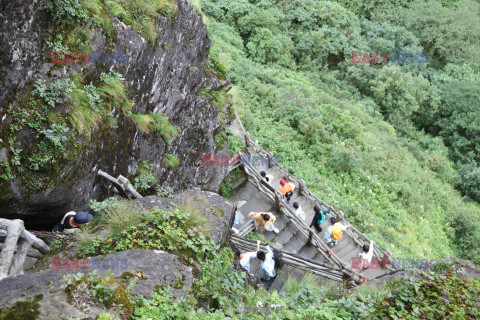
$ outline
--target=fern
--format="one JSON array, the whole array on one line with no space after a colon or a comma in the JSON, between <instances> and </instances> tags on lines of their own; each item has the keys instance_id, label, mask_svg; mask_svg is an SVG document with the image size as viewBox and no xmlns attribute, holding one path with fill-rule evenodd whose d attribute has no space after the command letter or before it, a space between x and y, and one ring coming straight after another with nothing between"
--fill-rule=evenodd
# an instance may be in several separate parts
<instances>
[{"instance_id":1,"label":"fern","mask_svg":"<svg viewBox=\"0 0 480 320\"><path fill-rule=\"evenodd\" d=\"M176 167L180 164L180 160L177 155L171 154L166 153L165 155L164 153L164 159L163 159L165 166L170 167L168 168L176 169Z\"/></svg>"},{"instance_id":2,"label":"fern","mask_svg":"<svg viewBox=\"0 0 480 320\"><path fill-rule=\"evenodd\" d=\"M128 101L127 96L124 85L124 78L119 73L111 72L108 74L101 73L101 79L103 83L98 89L102 98L106 104L110 106L110 110L114 108L118 108L122 111L122 104L126 101Z\"/></svg>"},{"instance_id":3,"label":"fern","mask_svg":"<svg viewBox=\"0 0 480 320\"><path fill-rule=\"evenodd\" d=\"M148 114L132 114L131 117L137 128L143 132L148 133L152 132L155 128L155 122L152 116Z\"/></svg>"},{"instance_id":4,"label":"fern","mask_svg":"<svg viewBox=\"0 0 480 320\"><path fill-rule=\"evenodd\" d=\"M155 126L154 130L155 132L159 132L164 140L169 144L171 143L174 137L179 136L178 130L175 126L171 125L167 116L163 114L151 114L151 116L155 122Z\"/></svg>"}]
</instances>

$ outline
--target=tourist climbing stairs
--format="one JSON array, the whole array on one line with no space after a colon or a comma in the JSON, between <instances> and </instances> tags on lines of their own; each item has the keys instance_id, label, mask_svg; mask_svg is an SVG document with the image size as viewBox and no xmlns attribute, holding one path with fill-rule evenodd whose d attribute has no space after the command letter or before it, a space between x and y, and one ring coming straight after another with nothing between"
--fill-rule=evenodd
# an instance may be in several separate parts
<instances>
[{"instance_id":1,"label":"tourist climbing stairs","mask_svg":"<svg viewBox=\"0 0 480 320\"><path fill-rule=\"evenodd\" d=\"M252 140L247 132L237 127L236 134L244 138L247 152L240 154L239 165L248 177L248 182L236 191L232 198L237 205L238 213L243 217L242 222L238 224L239 234L232 237L232 242L241 249L247 249L244 242L250 233L255 232L255 227L253 219L247 217L250 212L271 212L276 216L275 227L279 229L278 233L262 230L260 233L268 244L278 250L278 258L289 263L287 268L301 269L328 279L339 281L349 279L358 284L390 274L393 270L402 268L400 264L388 253L375 244L373 264L367 269L361 269L359 265L359 255L362 251L362 245L371 243L369 239L353 226L343 232L343 236L335 246L329 246L324 239L324 232L332 225L329 218L334 217L344 225L352 225L345 219L343 211L331 208L325 221L321 226L323 231L319 232L309 226L314 214L313 206L317 205L325 212L330 208L327 204L313 194L306 186L304 181L296 178L283 168L279 164L272 155L261 148ZM289 204L279 192L280 186L280 179L285 179L296 186ZM302 220L294 214L292 205L294 201L299 203L306 215L306 219ZM261 170L272 176L274 180L269 183L265 182L260 175ZM255 242L249 249L254 250Z\"/></svg>"}]
</instances>

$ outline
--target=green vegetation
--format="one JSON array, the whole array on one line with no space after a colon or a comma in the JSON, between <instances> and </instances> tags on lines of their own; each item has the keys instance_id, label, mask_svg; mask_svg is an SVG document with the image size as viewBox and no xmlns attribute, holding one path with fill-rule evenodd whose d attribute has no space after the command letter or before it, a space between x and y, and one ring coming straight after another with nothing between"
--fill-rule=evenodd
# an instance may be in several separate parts
<instances>
[{"instance_id":1,"label":"green vegetation","mask_svg":"<svg viewBox=\"0 0 480 320\"><path fill-rule=\"evenodd\" d=\"M0 309L0 315L1 319L8 320L33 320L37 319L40 314L40 306L39 301L43 300L43 294L35 295L32 300L20 301L13 304L10 308L6 309Z\"/></svg>"},{"instance_id":2,"label":"green vegetation","mask_svg":"<svg viewBox=\"0 0 480 320\"><path fill-rule=\"evenodd\" d=\"M151 212L145 213L137 209L120 207L106 214L101 218L108 224L111 236L105 240L86 234L80 244L78 255L81 257L105 254L136 248L162 250L185 256L190 261L199 260L207 249L215 246L206 228L207 221L199 207L196 199L187 199L174 210L162 210L158 209Z\"/></svg>"},{"instance_id":3,"label":"green vegetation","mask_svg":"<svg viewBox=\"0 0 480 320\"><path fill-rule=\"evenodd\" d=\"M234 190L232 190L233 183L234 183L236 179L239 175L243 175L243 172L237 167L229 173L228 177L223 181L222 182L220 186L218 191L220 195L226 198L230 198L232 195Z\"/></svg>"},{"instance_id":4,"label":"green vegetation","mask_svg":"<svg viewBox=\"0 0 480 320\"><path fill-rule=\"evenodd\" d=\"M172 287L163 288L152 294L151 299L137 298L133 319L265 319L265 315L272 319L379 319L476 319L480 314L478 307L480 283L477 279L463 279L451 273L444 275L428 271L389 281L381 288L365 285L352 289L346 289L340 284L317 284L313 278L307 276L300 280L289 279L281 292L266 292L261 286L244 288L244 273L232 270L231 265L233 255L230 250L224 249L214 255L210 255L202 264L202 275L192 288L191 293L179 299L172 299ZM210 301L208 308L198 306L201 301Z\"/></svg>"},{"instance_id":5,"label":"green vegetation","mask_svg":"<svg viewBox=\"0 0 480 320\"><path fill-rule=\"evenodd\" d=\"M79 307L81 304L91 300L98 301L107 309L114 307L118 309L122 315L122 319L130 319L132 311L132 306L129 295L129 288L126 287L125 284L116 280L109 274L100 277L94 272L88 275L81 273L64 275L64 284L61 285L72 300L73 304Z\"/></svg>"},{"instance_id":6,"label":"green vegetation","mask_svg":"<svg viewBox=\"0 0 480 320\"><path fill-rule=\"evenodd\" d=\"M166 167L168 167L174 170L177 168L180 163L180 160L177 155L173 154L166 153L165 152L163 161Z\"/></svg>"},{"instance_id":7,"label":"green vegetation","mask_svg":"<svg viewBox=\"0 0 480 320\"><path fill-rule=\"evenodd\" d=\"M67 79L55 80L48 83L38 79L34 82L30 91L19 97L16 103L8 108L9 125L1 130L2 135L8 143L10 153L9 162L3 164L4 171L0 177L7 181L16 175L20 175L32 191L40 190L45 187L55 178L54 173L65 161L77 156L93 138L93 132L100 129L107 132L117 126L117 118L122 117L130 119L139 129L149 134L157 133L169 144L178 134L176 127L172 125L164 114L135 114L132 101L127 98L128 93L123 76L116 72L100 73L97 86L91 83L87 84L80 76L74 75ZM18 134L24 130L34 131L33 141L28 142L19 140ZM166 155L170 165L174 167L179 164L171 155ZM28 145L28 148L21 148L20 145Z\"/></svg>"},{"instance_id":8,"label":"green vegetation","mask_svg":"<svg viewBox=\"0 0 480 320\"><path fill-rule=\"evenodd\" d=\"M163 187L157 186L156 191L157 196L162 197L169 198L173 198L174 194L173 188L166 186L168 187Z\"/></svg>"},{"instance_id":9,"label":"green vegetation","mask_svg":"<svg viewBox=\"0 0 480 320\"><path fill-rule=\"evenodd\" d=\"M145 193L146 192L156 184L158 184L158 180L152 172L151 169L152 171L153 164L151 164L146 161L142 161L139 165L139 170L138 170L133 184L136 189L141 193Z\"/></svg>"},{"instance_id":10,"label":"green vegetation","mask_svg":"<svg viewBox=\"0 0 480 320\"><path fill-rule=\"evenodd\" d=\"M478 50L474 51L479 24L479 3L467 0L455 1L395 1L386 3L375 1L362 2L346 0L339 3L315 0L276 1L202 0L197 8L205 15L213 45L211 54L232 79L235 94L234 105L246 128L261 145L283 159L281 164L296 176L305 180L309 188L325 201L342 208L349 220L385 249L390 248L395 256L431 258L455 255L477 260L480 252L480 237L475 234L480 228L480 206L467 201L456 189L459 169L470 160L478 160L478 102ZM426 53L429 63L351 64L352 51ZM464 193L475 188L475 183L465 178L465 170L460 172L465 182L457 184Z\"/></svg>"},{"instance_id":11,"label":"green vegetation","mask_svg":"<svg viewBox=\"0 0 480 320\"><path fill-rule=\"evenodd\" d=\"M86 18L85 13L82 9L81 3L77 0L43 0L40 5L40 9L45 10L52 18L55 23L62 24L73 25L78 21Z\"/></svg>"},{"instance_id":12,"label":"green vegetation","mask_svg":"<svg viewBox=\"0 0 480 320\"><path fill-rule=\"evenodd\" d=\"M101 27L104 35L111 41L116 39L116 28L113 24L111 17L116 17L126 24L131 25L133 29L139 32L152 46L156 46L157 30L155 24L157 21L157 13L171 19L175 12L175 4L168 0L125 0L121 1L115 0L109 0L104 2L99 0L41 0L40 8L48 15L52 24L57 31L55 37L51 36L47 41L48 46L54 51L59 51L63 53L84 52L91 52L91 39L89 36L89 28ZM92 22L91 26L88 21Z\"/></svg>"},{"instance_id":13,"label":"green vegetation","mask_svg":"<svg viewBox=\"0 0 480 320\"><path fill-rule=\"evenodd\" d=\"M232 156L238 152L243 150L243 144L239 137L233 134L229 128L226 128L215 135L214 138L215 147L221 149L223 148L225 142L226 142L226 146Z\"/></svg>"},{"instance_id":14,"label":"green vegetation","mask_svg":"<svg viewBox=\"0 0 480 320\"><path fill-rule=\"evenodd\" d=\"M457 184L460 190L462 190L464 194L476 201L480 203L480 169L475 161L473 161L461 167L459 171L459 177L457 181Z\"/></svg>"},{"instance_id":15,"label":"green vegetation","mask_svg":"<svg viewBox=\"0 0 480 320\"><path fill-rule=\"evenodd\" d=\"M172 17L175 11L175 6L173 2L168 0L127 0L121 1L113 0L109 0L105 2L112 15L118 17L123 22L128 25L131 25L133 29L138 31L144 38L148 40L151 45L155 47L157 36L157 30L155 24L157 20L156 19L157 14L160 14L168 18Z\"/></svg>"}]
</instances>

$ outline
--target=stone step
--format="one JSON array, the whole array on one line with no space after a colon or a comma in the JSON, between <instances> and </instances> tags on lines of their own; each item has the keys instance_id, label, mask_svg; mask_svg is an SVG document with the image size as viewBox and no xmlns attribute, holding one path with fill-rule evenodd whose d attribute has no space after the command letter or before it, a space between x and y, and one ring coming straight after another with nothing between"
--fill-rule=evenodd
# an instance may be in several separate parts
<instances>
[{"instance_id":1,"label":"stone step","mask_svg":"<svg viewBox=\"0 0 480 320\"><path fill-rule=\"evenodd\" d=\"M346 263L351 267L353 266L354 262L353 258L357 258L360 257L359 254L361 252L361 248L357 246L355 246L352 250L347 253L348 254L343 255L342 260Z\"/></svg>"},{"instance_id":2,"label":"stone step","mask_svg":"<svg viewBox=\"0 0 480 320\"><path fill-rule=\"evenodd\" d=\"M287 219L280 215L276 215L277 217L276 221L275 221L274 225L280 232L283 231L289 222Z\"/></svg>"},{"instance_id":3,"label":"stone step","mask_svg":"<svg viewBox=\"0 0 480 320\"><path fill-rule=\"evenodd\" d=\"M289 242L283 245L283 250L292 253L298 253L305 245L306 241L302 241L296 237L293 237Z\"/></svg>"},{"instance_id":4,"label":"stone step","mask_svg":"<svg viewBox=\"0 0 480 320\"><path fill-rule=\"evenodd\" d=\"M298 252L299 255L305 258L309 259L313 259L318 252L318 249L315 247L311 245L304 245Z\"/></svg>"},{"instance_id":5,"label":"stone step","mask_svg":"<svg viewBox=\"0 0 480 320\"><path fill-rule=\"evenodd\" d=\"M322 263L325 263L326 261L326 259L322 253L318 252L317 253L313 258L312 260Z\"/></svg>"},{"instance_id":6,"label":"stone step","mask_svg":"<svg viewBox=\"0 0 480 320\"><path fill-rule=\"evenodd\" d=\"M297 227L292 223L288 223L283 230L290 232L295 235L299 233L299 231Z\"/></svg>"},{"instance_id":7,"label":"stone step","mask_svg":"<svg viewBox=\"0 0 480 320\"><path fill-rule=\"evenodd\" d=\"M356 271L368 280L372 280L376 277L383 274L387 273L390 271L387 269L381 269L380 265L378 268L369 268L364 270L358 269L354 271Z\"/></svg>"},{"instance_id":8,"label":"stone step","mask_svg":"<svg viewBox=\"0 0 480 320\"><path fill-rule=\"evenodd\" d=\"M356 256L358 256L359 251L357 246L353 243L347 243L346 241L347 244L344 248L336 252L337 257L343 261L350 264L351 263L351 259L349 259L349 257Z\"/></svg>"},{"instance_id":9,"label":"stone step","mask_svg":"<svg viewBox=\"0 0 480 320\"><path fill-rule=\"evenodd\" d=\"M276 233L274 232L264 232L262 233L266 240L272 242L272 240L276 237Z\"/></svg>"},{"instance_id":10,"label":"stone step","mask_svg":"<svg viewBox=\"0 0 480 320\"><path fill-rule=\"evenodd\" d=\"M340 257L343 250L351 244L351 242L347 240L350 240L343 237L339 240L338 240L337 244L333 246L331 246L331 250L338 256Z\"/></svg>"},{"instance_id":11,"label":"stone step","mask_svg":"<svg viewBox=\"0 0 480 320\"><path fill-rule=\"evenodd\" d=\"M278 233L276 237L272 240L273 242L281 244L282 246L286 244L294 235L294 234L288 231L283 231L279 233Z\"/></svg>"},{"instance_id":12,"label":"stone step","mask_svg":"<svg viewBox=\"0 0 480 320\"><path fill-rule=\"evenodd\" d=\"M272 292L273 291L281 292L286 280L288 279L289 273L289 272L291 268L289 267L284 266L281 270L278 270L277 275L275 279L268 290L268 291Z\"/></svg>"}]
</instances>

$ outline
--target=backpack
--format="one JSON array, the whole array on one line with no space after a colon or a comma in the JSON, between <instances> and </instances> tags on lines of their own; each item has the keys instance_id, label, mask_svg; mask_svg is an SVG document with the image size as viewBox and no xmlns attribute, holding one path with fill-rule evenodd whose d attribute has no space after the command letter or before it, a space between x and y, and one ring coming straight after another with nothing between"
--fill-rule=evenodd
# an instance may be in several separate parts
<instances>
[{"instance_id":1,"label":"backpack","mask_svg":"<svg viewBox=\"0 0 480 320\"><path fill-rule=\"evenodd\" d=\"M69 213L66 213L61 221L62 222L57 223L53 228L53 232L63 232L65 229L65 225L64 227L65 220L68 215L72 214L72 212L67 212Z\"/></svg>"},{"instance_id":2,"label":"backpack","mask_svg":"<svg viewBox=\"0 0 480 320\"><path fill-rule=\"evenodd\" d=\"M334 226L330 227L333 231L332 238L336 241L340 239L343 235L343 232L339 224L337 222Z\"/></svg>"}]
</instances>

